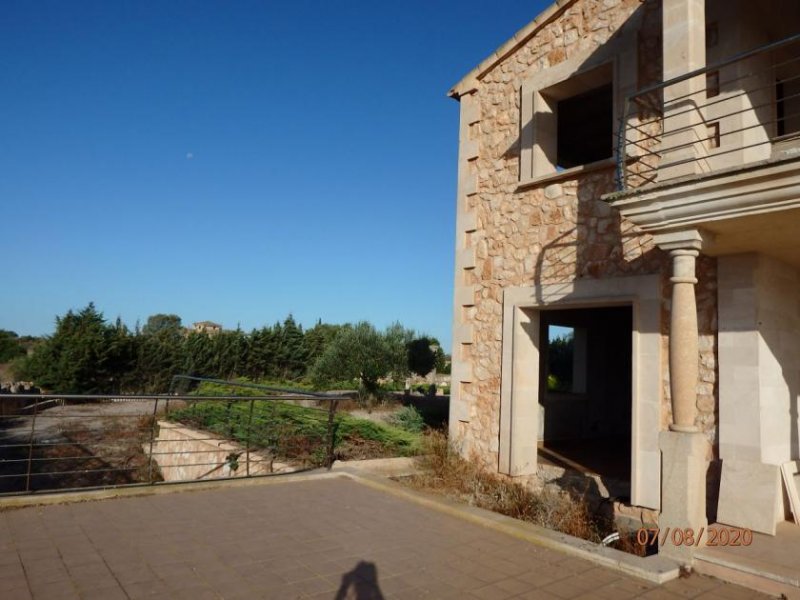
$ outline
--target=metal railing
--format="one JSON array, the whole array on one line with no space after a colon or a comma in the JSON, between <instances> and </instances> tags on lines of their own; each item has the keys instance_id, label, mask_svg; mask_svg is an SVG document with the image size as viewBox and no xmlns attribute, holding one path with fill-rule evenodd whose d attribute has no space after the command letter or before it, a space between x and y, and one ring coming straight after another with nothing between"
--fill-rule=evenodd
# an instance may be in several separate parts
<instances>
[{"instance_id":1,"label":"metal railing","mask_svg":"<svg viewBox=\"0 0 800 600\"><path fill-rule=\"evenodd\" d=\"M322 467L330 468L333 463L337 424L336 413L341 396L214 380L210 380L234 388L239 387L270 392L257 395L124 395L18 394L0 396L0 495L30 494L39 492L144 485L210 479L267 476ZM208 380L180 376L186 380Z\"/></svg>"},{"instance_id":2,"label":"metal railing","mask_svg":"<svg viewBox=\"0 0 800 600\"><path fill-rule=\"evenodd\" d=\"M626 98L617 134L617 190L624 191L663 182L690 172L704 174L747 165L776 158L775 143L800 136L800 33L734 56L669 80L645 87ZM687 91L677 87L691 80L701 80Z\"/></svg>"}]
</instances>

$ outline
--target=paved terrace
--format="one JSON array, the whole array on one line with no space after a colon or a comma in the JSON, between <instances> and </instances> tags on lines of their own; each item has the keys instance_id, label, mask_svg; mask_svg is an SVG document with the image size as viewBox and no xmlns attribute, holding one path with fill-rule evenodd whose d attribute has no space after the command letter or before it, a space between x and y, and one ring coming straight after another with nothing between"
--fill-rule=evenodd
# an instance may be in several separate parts
<instances>
[{"instance_id":1,"label":"paved terrace","mask_svg":"<svg viewBox=\"0 0 800 600\"><path fill-rule=\"evenodd\" d=\"M604 598L618 600L636 597L656 599L698 598L732 600L757 597L754 592L696 575L659 586L503 534L342 477L142 496L10 510L0 513L0 599L80 598L108 600L146 598L172 599L341 598L481 598Z\"/></svg>"}]
</instances>

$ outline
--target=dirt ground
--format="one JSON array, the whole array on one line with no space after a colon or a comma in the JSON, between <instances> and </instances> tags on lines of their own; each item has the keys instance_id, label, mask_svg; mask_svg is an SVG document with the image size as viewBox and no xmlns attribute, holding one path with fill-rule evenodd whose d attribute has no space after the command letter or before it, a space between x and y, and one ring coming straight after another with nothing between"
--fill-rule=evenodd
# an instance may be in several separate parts
<instances>
[{"instance_id":1,"label":"dirt ground","mask_svg":"<svg viewBox=\"0 0 800 600\"><path fill-rule=\"evenodd\" d=\"M34 417L32 410L19 412L14 416L0 416L0 493L32 491L102 486L158 480L157 468L152 468L141 446L149 440L155 407L155 401L147 400L57 405L53 403L38 406Z\"/></svg>"}]
</instances>

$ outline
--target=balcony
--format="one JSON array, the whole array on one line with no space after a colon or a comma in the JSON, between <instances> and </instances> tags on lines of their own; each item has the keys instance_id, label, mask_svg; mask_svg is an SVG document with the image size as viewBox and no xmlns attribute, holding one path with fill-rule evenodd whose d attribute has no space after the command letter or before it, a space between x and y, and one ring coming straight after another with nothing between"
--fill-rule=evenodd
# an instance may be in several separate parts
<instances>
[{"instance_id":1,"label":"balcony","mask_svg":"<svg viewBox=\"0 0 800 600\"><path fill-rule=\"evenodd\" d=\"M643 230L655 233L697 228L711 235L710 255L752 251L763 252L800 265L800 254L795 233L800 223L800 34L796 34L641 90L626 99L617 144L617 191L603 198Z\"/></svg>"}]
</instances>

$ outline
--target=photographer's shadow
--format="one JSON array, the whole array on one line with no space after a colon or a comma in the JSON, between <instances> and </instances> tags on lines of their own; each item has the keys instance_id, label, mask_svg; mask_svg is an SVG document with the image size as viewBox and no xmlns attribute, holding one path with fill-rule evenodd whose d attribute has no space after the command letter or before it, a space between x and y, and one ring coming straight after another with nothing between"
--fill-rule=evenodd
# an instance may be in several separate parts
<instances>
[{"instance_id":1,"label":"photographer's shadow","mask_svg":"<svg viewBox=\"0 0 800 600\"><path fill-rule=\"evenodd\" d=\"M384 600L378 582L377 568L374 563L364 561L360 561L354 568L354 569L344 574L338 591L334 600Z\"/></svg>"}]
</instances>

